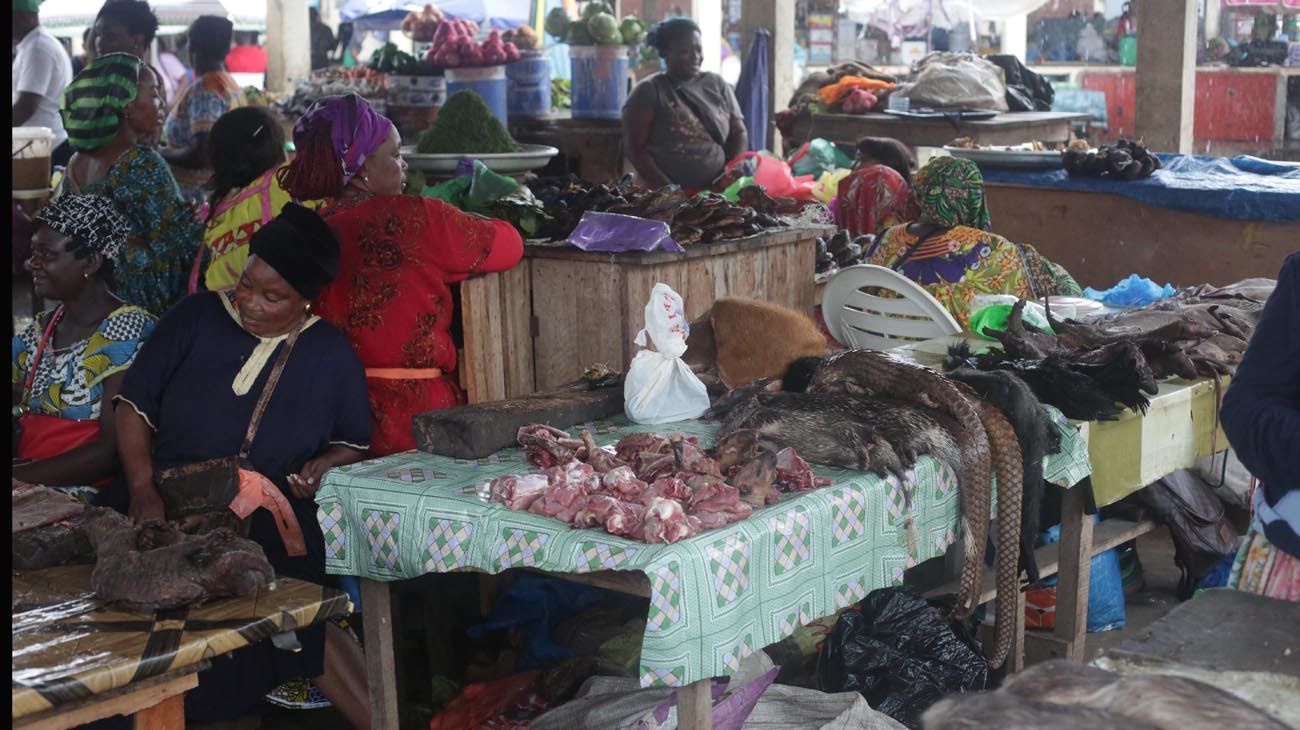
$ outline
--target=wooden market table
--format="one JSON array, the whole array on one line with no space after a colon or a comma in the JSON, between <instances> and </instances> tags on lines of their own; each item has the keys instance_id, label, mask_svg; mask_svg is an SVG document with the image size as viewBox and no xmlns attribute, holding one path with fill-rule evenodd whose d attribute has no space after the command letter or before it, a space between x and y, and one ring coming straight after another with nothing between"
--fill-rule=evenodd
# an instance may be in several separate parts
<instances>
[{"instance_id":1,"label":"wooden market table","mask_svg":"<svg viewBox=\"0 0 1300 730\"><path fill-rule=\"evenodd\" d=\"M987 120L952 122L942 119L922 119L903 117L882 113L871 113L859 115L839 114L816 114L805 112L795 120L793 139L806 141L817 137L845 145L855 145L863 136L892 137L911 147L942 147L958 137L969 137L981 145L1013 145L1036 141L1047 143L1069 142L1072 123L1089 119L1087 114L1060 112L1008 112Z\"/></svg>"},{"instance_id":2,"label":"wooden market table","mask_svg":"<svg viewBox=\"0 0 1300 730\"><path fill-rule=\"evenodd\" d=\"M460 377L470 403L517 397L570 383L596 362L624 370L639 349L632 341L644 324L644 307L656 282L666 283L684 298L688 319L699 317L721 296L739 296L774 302L811 314L814 304L815 239L832 231L828 226L772 230L743 239L688 247L687 252L588 253L564 244L527 244L523 261L511 271L472 278L459 286L465 337Z\"/></svg>"},{"instance_id":3,"label":"wooden market table","mask_svg":"<svg viewBox=\"0 0 1300 730\"><path fill-rule=\"evenodd\" d=\"M478 486L496 477L530 470L520 449L506 449L485 459L465 461L418 452L398 454L328 471L317 498L329 573L361 576L363 621L375 729L384 730L398 726L392 628L390 584L432 573L537 571L650 599L638 673L642 686L680 686L681 727L687 730L710 727L710 679L735 673L743 657L790 635L801 625L858 602L872 590L902 583L905 569L943 554L956 539L961 507L956 475L933 459L922 456L908 482L855 471L818 467L817 474L831 478L831 486L786 496L779 503L759 509L748 519L669 545L652 545L613 536L601 530L579 530L545 516L513 511L478 497ZM1087 444L1061 418L1062 452L1045 460L1045 471L1053 481L1074 484L1088 475ZM626 433L645 430L618 418L589 425L600 445L612 444ZM691 421L658 428L711 439L718 424Z\"/></svg>"},{"instance_id":4,"label":"wooden market table","mask_svg":"<svg viewBox=\"0 0 1300 730\"><path fill-rule=\"evenodd\" d=\"M1126 409L1117 421L1074 422L1088 445L1093 497L1098 508L1113 504L1173 472L1194 467L1197 460L1229 446L1216 420L1216 387L1213 379L1183 380L1162 381L1145 414ZM1051 632L1017 632L1026 657L1013 656L1013 670L1017 662L1055 658L1084 659L1091 558L1154 529L1155 523L1110 519L1094 525L1093 516L1085 513L1087 498L1082 488L1066 488L1062 499L1061 542L1037 548L1036 557L1042 577L1059 574L1055 626ZM900 348L900 353L914 361L940 369L949 345L963 338L951 336ZM991 600L996 594L993 577L987 574L980 601ZM992 344L968 335L967 340L977 352ZM929 592L952 592L951 584Z\"/></svg>"},{"instance_id":5,"label":"wooden market table","mask_svg":"<svg viewBox=\"0 0 1300 730\"><path fill-rule=\"evenodd\" d=\"M343 592L292 579L278 578L275 587L254 597L222 599L197 607L145 615L115 610L100 604L89 589L92 566L82 565L13 573L13 665L12 719L14 728L60 730L119 715L133 715L138 729L176 730L184 727L184 693L198 685L198 673L208 668L210 659L269 638L281 632L310 625L347 612L351 603Z\"/></svg>"},{"instance_id":6,"label":"wooden market table","mask_svg":"<svg viewBox=\"0 0 1300 730\"><path fill-rule=\"evenodd\" d=\"M590 119L573 119L568 112L557 112L545 117L531 118L509 118L509 133L521 143L548 145L557 148L567 161L565 172L573 173L586 180L596 183L613 183L631 170L624 153L623 130L621 120Z\"/></svg>"},{"instance_id":7,"label":"wooden market table","mask_svg":"<svg viewBox=\"0 0 1300 730\"><path fill-rule=\"evenodd\" d=\"M1118 194L1083 190L1070 190L986 182L986 196L996 232L1010 240L1031 245L1046 258L1063 266L1077 281L1103 289L1134 273L1164 282L1203 282L1221 286L1252 277L1275 278L1286 255L1300 246L1300 223L1237 220L1171 209Z\"/></svg>"}]
</instances>

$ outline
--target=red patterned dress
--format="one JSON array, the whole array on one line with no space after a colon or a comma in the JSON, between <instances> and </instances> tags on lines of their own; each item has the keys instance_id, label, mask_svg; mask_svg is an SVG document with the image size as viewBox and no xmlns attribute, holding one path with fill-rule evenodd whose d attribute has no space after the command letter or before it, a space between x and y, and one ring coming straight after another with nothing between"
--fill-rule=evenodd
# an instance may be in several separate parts
<instances>
[{"instance_id":1,"label":"red patterned dress","mask_svg":"<svg viewBox=\"0 0 1300 730\"><path fill-rule=\"evenodd\" d=\"M465 404L456 376L457 352L450 333L454 304L449 284L467 279L471 274L506 271L522 259L522 239L509 223L466 213L437 199L398 195L331 201L319 210L339 237L342 245L339 275L318 297L313 312L346 333L366 368L374 430L370 453L379 456L414 449L412 417L418 413Z\"/></svg>"}]
</instances>

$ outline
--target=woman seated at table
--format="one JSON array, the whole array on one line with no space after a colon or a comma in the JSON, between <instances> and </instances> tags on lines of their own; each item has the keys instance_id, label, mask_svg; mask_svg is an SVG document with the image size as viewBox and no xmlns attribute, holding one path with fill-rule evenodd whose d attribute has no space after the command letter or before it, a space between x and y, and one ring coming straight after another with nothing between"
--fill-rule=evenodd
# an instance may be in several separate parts
<instances>
[{"instance_id":1,"label":"woman seated at table","mask_svg":"<svg viewBox=\"0 0 1300 730\"><path fill-rule=\"evenodd\" d=\"M113 294L114 264L124 248L131 227L106 197L63 195L39 211L26 268L31 271L36 295L60 303L54 311L42 313L12 340L12 383L14 404L21 412L12 478L59 488L93 503L126 507L125 495L100 494L95 484L102 486L117 472L117 441L112 409L101 408L119 392L125 373L156 320L140 307L126 305Z\"/></svg>"},{"instance_id":2,"label":"woman seated at table","mask_svg":"<svg viewBox=\"0 0 1300 730\"><path fill-rule=\"evenodd\" d=\"M877 234L889 227L915 221L918 215L910 185L912 168L914 161L910 152L901 142L888 138L865 137L858 142L853 171L838 184L837 222L840 227L849 230L852 235Z\"/></svg>"},{"instance_id":3,"label":"woman seated at table","mask_svg":"<svg viewBox=\"0 0 1300 730\"><path fill-rule=\"evenodd\" d=\"M140 144L141 137L156 133L162 121L156 73L136 57L120 53L97 57L65 91L62 115L74 153L60 187L61 194L93 194L108 197L131 224L133 239L124 249L117 264L117 294L126 302L160 315L187 294L187 277L201 242L202 227L181 195L165 161L153 150Z\"/></svg>"},{"instance_id":4,"label":"woman seated at table","mask_svg":"<svg viewBox=\"0 0 1300 730\"><path fill-rule=\"evenodd\" d=\"M313 211L289 204L279 217L256 232L250 245L250 257L237 287L232 292L204 292L187 298L165 316L137 358L117 396L116 421L120 453L130 496L130 516L137 522L164 518L164 506L154 480L162 470L238 454L256 403L284 346L292 349L258 428L248 458L254 471L271 481L288 499L306 544L306 556L290 557L269 511L258 510L251 515L250 537L261 545L277 574L326 585L324 540L316 515L315 494L326 469L360 461L369 445L371 426L363 370L345 336L311 313L309 303L338 271L338 242L328 227ZM209 722L229 719L249 710L278 683L308 676L356 727L368 727L367 698L358 647L339 630L319 626L297 631L302 650L296 653L277 651L268 641L217 660L186 699L188 713Z\"/></svg>"},{"instance_id":5,"label":"woman seated at table","mask_svg":"<svg viewBox=\"0 0 1300 730\"><path fill-rule=\"evenodd\" d=\"M889 267L924 286L964 327L968 325L973 297L980 294L1009 294L1034 300L1053 295L1081 296L1081 288L1064 269L1039 255L1031 246L1015 243L990 232L990 219L980 173L972 161L951 157L935 158L916 175L912 188L920 216L916 223L894 226L881 235L868 253L866 263Z\"/></svg>"},{"instance_id":6,"label":"woman seated at table","mask_svg":"<svg viewBox=\"0 0 1300 730\"><path fill-rule=\"evenodd\" d=\"M209 142L212 152L213 174L204 241L207 264L201 282L210 291L221 291L233 288L239 280L248 257L248 244L253 233L276 216L290 199L280 183L276 172L285 164L284 133L274 115L263 106L251 106L232 110L223 115L212 128ZM191 292L200 283L195 276L191 281Z\"/></svg>"},{"instance_id":7,"label":"woman seated at table","mask_svg":"<svg viewBox=\"0 0 1300 730\"><path fill-rule=\"evenodd\" d=\"M225 71L224 60L230 50L233 33L233 24L226 18L205 15L198 18L189 26L188 37L190 60L196 78L178 96L165 125L167 145L161 152L170 165L185 197L197 210L205 201L204 189L212 175L212 166L208 146L208 137L216 121L230 109L244 105L246 101L242 90L232 76Z\"/></svg>"},{"instance_id":8,"label":"woman seated at table","mask_svg":"<svg viewBox=\"0 0 1300 730\"><path fill-rule=\"evenodd\" d=\"M623 119L626 154L643 184L654 187L676 184L691 191L707 188L722 174L726 163L747 150L747 134L741 109L733 90L719 75L699 70L703 59L699 26L691 19L678 17L659 22L648 35L645 42L657 50L668 69L641 81L633 90L623 108Z\"/></svg>"},{"instance_id":9,"label":"woman seated at table","mask_svg":"<svg viewBox=\"0 0 1300 730\"><path fill-rule=\"evenodd\" d=\"M298 156L282 173L281 182L295 200L325 200L320 211L341 239L342 253L338 278L315 299L316 312L348 335L366 368L375 431L370 451L377 456L414 449L413 415L465 403L456 375L457 350L450 331L455 304L449 285L479 273L506 271L522 258L522 237L509 223L463 212L437 199L401 194L406 166L400 154L400 137L395 127L359 96L352 94L319 99L298 122L293 133Z\"/></svg>"}]
</instances>

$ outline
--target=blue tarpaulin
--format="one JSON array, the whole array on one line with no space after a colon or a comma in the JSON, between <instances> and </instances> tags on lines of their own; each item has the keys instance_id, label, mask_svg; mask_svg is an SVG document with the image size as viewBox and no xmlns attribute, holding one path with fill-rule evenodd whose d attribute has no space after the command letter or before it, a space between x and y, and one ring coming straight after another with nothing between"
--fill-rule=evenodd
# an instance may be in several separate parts
<instances>
[{"instance_id":1,"label":"blue tarpaulin","mask_svg":"<svg viewBox=\"0 0 1300 730\"><path fill-rule=\"evenodd\" d=\"M768 56L770 45L770 32L766 29L759 29L754 32L748 52L744 56L741 74L737 82L736 93L745 121L748 134L748 151L759 151L767 148L768 122L772 106L770 97Z\"/></svg>"},{"instance_id":2,"label":"blue tarpaulin","mask_svg":"<svg viewBox=\"0 0 1300 730\"><path fill-rule=\"evenodd\" d=\"M1246 156L1227 158L1159 154L1163 167L1145 180L1127 181L1099 178L1071 177L1064 170L1046 171L1027 171L999 168L980 168L986 182L1070 190L1081 190L1119 194L1150 204L1177 210L1230 219L1277 222L1300 222L1300 167Z\"/></svg>"}]
</instances>

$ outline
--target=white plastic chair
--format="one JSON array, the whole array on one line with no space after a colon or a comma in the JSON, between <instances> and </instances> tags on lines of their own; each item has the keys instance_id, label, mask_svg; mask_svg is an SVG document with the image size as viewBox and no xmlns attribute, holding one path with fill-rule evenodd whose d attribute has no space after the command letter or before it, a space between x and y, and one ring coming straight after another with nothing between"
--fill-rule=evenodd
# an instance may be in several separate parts
<instances>
[{"instance_id":1,"label":"white plastic chair","mask_svg":"<svg viewBox=\"0 0 1300 730\"><path fill-rule=\"evenodd\" d=\"M862 264L843 269L828 282L822 299L822 311L828 329L836 340L850 347L880 350L892 349L925 340L959 334L962 328L943 305L921 286L893 270L881 266ZM887 298L869 293L863 289L882 290L895 294L899 298Z\"/></svg>"}]
</instances>

